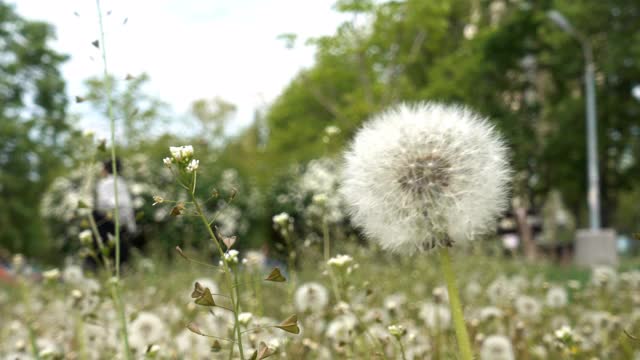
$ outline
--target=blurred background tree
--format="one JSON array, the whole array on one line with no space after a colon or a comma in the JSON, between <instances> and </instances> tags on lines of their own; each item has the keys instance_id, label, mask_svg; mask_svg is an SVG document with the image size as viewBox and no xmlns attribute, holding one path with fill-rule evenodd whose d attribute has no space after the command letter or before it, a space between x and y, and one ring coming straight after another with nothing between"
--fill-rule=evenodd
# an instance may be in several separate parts
<instances>
[{"instance_id":1,"label":"blurred background tree","mask_svg":"<svg viewBox=\"0 0 640 360\"><path fill-rule=\"evenodd\" d=\"M283 210L282 189L312 159L337 156L365 119L396 102L430 100L467 104L493 120L513 150L514 193L526 206L541 210L552 189L557 190L580 228L586 225L586 137L583 80L584 62L579 44L547 18L549 10L558 10L592 42L595 60L603 224L627 232L640 232L640 120L640 100L632 95L632 89L640 84L640 2L632 0L595 1L591 0L475 0L397 1L339 0L334 9L350 16L332 35L315 38L302 45L294 33L282 34L283 46L294 51L299 46L313 46L316 52L314 65L300 71L271 105L255 111L253 122L244 129L230 131L230 123L237 114L235 105L217 96L193 101L188 117L175 117L162 100L145 92L146 74L113 80L114 108L121 132L120 153L126 162L132 156L137 171L146 164L152 171L131 173L136 182L153 184L153 190L171 192L168 181L162 179L160 159L166 156L168 146L192 142L207 176L199 177L204 198L223 183L240 189L235 205L246 216L237 220L244 238L241 247L261 243L269 236L273 212ZM65 57L50 50L46 43L54 34L46 24L24 21L3 5L0 20L2 24L0 97L0 165L0 191L5 206L0 210L1 242L14 250L28 251L28 243L45 242L42 226L24 226L39 223L37 199L55 176L74 164L72 118L65 110L64 82L57 69ZM188 236L195 245L203 241L203 234L156 226L152 216L157 209L144 205L149 233L170 248ZM87 94L81 97L99 113L105 113L102 79L88 79ZM325 128L336 126L341 129L327 141ZM222 206L216 202L209 204L210 212Z\"/></svg>"},{"instance_id":2,"label":"blurred background tree","mask_svg":"<svg viewBox=\"0 0 640 360\"><path fill-rule=\"evenodd\" d=\"M10 6L0 1L0 198L3 202L0 211L0 244L12 251L33 253L46 247L47 239L37 205L43 193L54 177L60 174L65 166L65 159L73 158L73 148L69 146L74 135L66 109L65 82L58 68L68 58L51 49L47 43L55 37L54 30L45 23L25 20L16 14Z\"/></svg>"}]
</instances>

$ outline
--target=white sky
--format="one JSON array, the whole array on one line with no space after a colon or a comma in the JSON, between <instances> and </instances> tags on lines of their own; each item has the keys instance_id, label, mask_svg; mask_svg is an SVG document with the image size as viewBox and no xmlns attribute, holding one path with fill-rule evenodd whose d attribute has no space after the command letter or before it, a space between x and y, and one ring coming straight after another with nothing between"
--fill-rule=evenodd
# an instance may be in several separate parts
<instances>
[{"instance_id":1,"label":"white sky","mask_svg":"<svg viewBox=\"0 0 640 360\"><path fill-rule=\"evenodd\" d=\"M126 74L149 73L151 80L148 92L169 103L176 114L185 114L194 99L219 96L237 105L240 110L230 127L235 129L249 123L252 119L254 109L274 100L286 85L301 68L310 66L313 62L313 48L302 45L307 38L331 34L346 17L332 10L334 0L103 0L101 4L104 13L112 11L105 19L107 56L110 73L123 79ZM102 64L99 51L90 44L99 37L96 4L90 0L13 0L17 13L29 19L43 20L55 25L58 39L51 45L57 50L72 56L62 69L67 83L67 91L70 98L84 93L83 79L102 74ZM71 111L85 115L85 121L80 126L94 128L98 133L107 134L107 123L87 113L86 105L71 102ZM299 35L296 48L289 51L277 36L283 33L295 33Z\"/></svg>"}]
</instances>

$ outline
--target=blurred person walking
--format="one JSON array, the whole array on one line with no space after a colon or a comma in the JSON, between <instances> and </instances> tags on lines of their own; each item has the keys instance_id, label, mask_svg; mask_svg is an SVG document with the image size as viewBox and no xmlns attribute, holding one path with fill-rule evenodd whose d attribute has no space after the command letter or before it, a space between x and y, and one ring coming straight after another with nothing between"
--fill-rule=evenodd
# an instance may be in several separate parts
<instances>
[{"instance_id":1,"label":"blurred person walking","mask_svg":"<svg viewBox=\"0 0 640 360\"><path fill-rule=\"evenodd\" d=\"M112 160L108 160L103 163L103 168L101 174L101 178L97 181L95 197L95 207L93 214L98 230L98 232L105 245L110 249L109 254L109 258L115 262L115 246L112 239L115 239L115 229L114 210L116 206L115 195L114 182L117 181L118 194L118 208L120 227L120 262L123 263L127 261L129 254L130 242L136 231L136 225L132 198L125 180L122 176L118 175L117 178L113 175L113 164ZM121 174L121 162L117 158L115 166L118 174ZM94 239L94 248L99 251L96 239Z\"/></svg>"}]
</instances>

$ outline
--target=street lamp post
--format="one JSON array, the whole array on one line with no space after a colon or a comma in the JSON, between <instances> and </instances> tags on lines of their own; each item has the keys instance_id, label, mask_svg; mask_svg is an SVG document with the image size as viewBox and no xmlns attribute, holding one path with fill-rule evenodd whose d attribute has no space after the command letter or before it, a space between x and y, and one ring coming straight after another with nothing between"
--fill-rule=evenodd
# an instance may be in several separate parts
<instances>
[{"instance_id":1,"label":"street lamp post","mask_svg":"<svg viewBox=\"0 0 640 360\"><path fill-rule=\"evenodd\" d=\"M551 10L547 14L550 19L559 27L564 31L574 37L580 44L582 48L585 64L585 70L584 74L586 101L587 148L588 166L588 192L589 222L591 230L599 230L601 226L600 211L600 197L597 146L597 129L596 108L595 85L595 65L593 59L593 54L591 45L588 39L582 34L576 31L567 19L559 12L555 10Z\"/></svg>"}]
</instances>

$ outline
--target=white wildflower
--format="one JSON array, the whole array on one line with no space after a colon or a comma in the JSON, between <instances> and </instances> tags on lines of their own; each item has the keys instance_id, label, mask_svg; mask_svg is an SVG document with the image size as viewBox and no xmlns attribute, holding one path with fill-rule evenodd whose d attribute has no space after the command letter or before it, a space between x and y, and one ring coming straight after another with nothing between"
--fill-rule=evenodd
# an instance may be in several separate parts
<instances>
[{"instance_id":1,"label":"white wildflower","mask_svg":"<svg viewBox=\"0 0 640 360\"><path fill-rule=\"evenodd\" d=\"M393 336L397 338L400 338L405 335L407 331L405 327L401 325L391 325L387 327L389 333Z\"/></svg>"},{"instance_id":2,"label":"white wildflower","mask_svg":"<svg viewBox=\"0 0 640 360\"><path fill-rule=\"evenodd\" d=\"M253 314L249 312L243 312L238 314L238 320L240 323L241 324L246 326L253 318Z\"/></svg>"},{"instance_id":3,"label":"white wildflower","mask_svg":"<svg viewBox=\"0 0 640 360\"><path fill-rule=\"evenodd\" d=\"M45 280L54 281L52 280L57 280L61 277L61 273L59 269L58 268L54 268L43 272L42 275Z\"/></svg>"},{"instance_id":4,"label":"white wildflower","mask_svg":"<svg viewBox=\"0 0 640 360\"><path fill-rule=\"evenodd\" d=\"M272 220L274 224L282 228L287 226L290 220L291 220L290 216L285 211L281 213L273 216Z\"/></svg>"},{"instance_id":5,"label":"white wildflower","mask_svg":"<svg viewBox=\"0 0 640 360\"><path fill-rule=\"evenodd\" d=\"M555 337L559 340L565 342L572 339L573 335L573 331L569 326L565 325L558 329L554 332Z\"/></svg>"},{"instance_id":6,"label":"white wildflower","mask_svg":"<svg viewBox=\"0 0 640 360\"><path fill-rule=\"evenodd\" d=\"M239 260L238 257L239 253L237 250L233 249L229 250L224 254L224 259L227 263L232 264L238 264Z\"/></svg>"},{"instance_id":7,"label":"white wildflower","mask_svg":"<svg viewBox=\"0 0 640 360\"><path fill-rule=\"evenodd\" d=\"M491 335L484 340L480 352L480 360L515 360L515 357L512 344L510 340L506 337L501 335Z\"/></svg>"},{"instance_id":8,"label":"white wildflower","mask_svg":"<svg viewBox=\"0 0 640 360\"><path fill-rule=\"evenodd\" d=\"M408 253L449 245L451 241L456 242L468 241L479 235L493 230L495 220L507 206L506 192L510 174L506 161L507 149L494 129L485 119L462 107L452 107L434 103L422 103L411 106L402 105L374 117L359 131L346 155L346 166L341 190L351 207L354 222L365 230L368 235L386 249Z\"/></svg>"},{"instance_id":9,"label":"white wildflower","mask_svg":"<svg viewBox=\"0 0 640 360\"><path fill-rule=\"evenodd\" d=\"M327 264L332 267L340 269L343 269L347 267L353 263L353 259L351 256L347 255L340 254L336 256L331 258L327 261Z\"/></svg>"},{"instance_id":10,"label":"white wildflower","mask_svg":"<svg viewBox=\"0 0 640 360\"><path fill-rule=\"evenodd\" d=\"M326 135L331 136L333 136L338 134L341 132L340 128L334 125L330 125L325 128L325 131Z\"/></svg>"},{"instance_id":11,"label":"white wildflower","mask_svg":"<svg viewBox=\"0 0 640 360\"><path fill-rule=\"evenodd\" d=\"M321 284L313 282L309 282L301 285L296 291L294 300L296 308L299 312L304 312L308 311L313 312L320 312L328 305L329 297L327 289Z\"/></svg>"},{"instance_id":12,"label":"white wildflower","mask_svg":"<svg viewBox=\"0 0 640 360\"><path fill-rule=\"evenodd\" d=\"M78 238L79 238L81 244L86 246L92 243L93 239L92 231L88 229L85 229L78 234Z\"/></svg>"},{"instance_id":13,"label":"white wildflower","mask_svg":"<svg viewBox=\"0 0 640 360\"><path fill-rule=\"evenodd\" d=\"M187 165L186 170L187 172L191 173L198 169L199 165L199 160L193 159L192 159L190 163Z\"/></svg>"},{"instance_id":14,"label":"white wildflower","mask_svg":"<svg viewBox=\"0 0 640 360\"><path fill-rule=\"evenodd\" d=\"M167 166L171 166L172 162L173 162L172 159L173 158L165 157L163 160L164 165Z\"/></svg>"}]
</instances>

